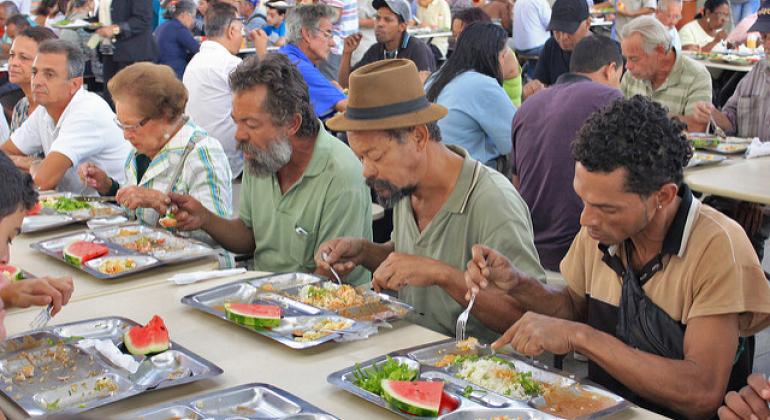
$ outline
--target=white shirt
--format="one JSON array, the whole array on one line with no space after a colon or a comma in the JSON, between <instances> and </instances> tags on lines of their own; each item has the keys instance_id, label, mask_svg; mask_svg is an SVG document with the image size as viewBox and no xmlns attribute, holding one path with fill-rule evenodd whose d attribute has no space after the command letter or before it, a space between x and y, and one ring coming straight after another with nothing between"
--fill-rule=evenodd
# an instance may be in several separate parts
<instances>
[{"instance_id":1,"label":"white shirt","mask_svg":"<svg viewBox=\"0 0 770 420\"><path fill-rule=\"evenodd\" d=\"M669 29L669 33L671 37L672 41L672 45L677 51L681 51L682 49L682 45L680 37L676 27L673 27Z\"/></svg>"},{"instance_id":2,"label":"white shirt","mask_svg":"<svg viewBox=\"0 0 770 420\"><path fill-rule=\"evenodd\" d=\"M57 186L57 191L68 191L77 194L94 194L94 190L84 186L77 174L77 167L82 163L91 161L120 183L125 182L124 164L132 149L130 143L124 139L123 134L114 121L115 115L105 101L97 94L81 89L72 98L56 124L43 106L39 106L29 117L9 138L23 154L32 155L43 152L46 156L52 152L57 152L67 157L72 163Z\"/></svg>"},{"instance_id":3,"label":"white shirt","mask_svg":"<svg viewBox=\"0 0 770 420\"><path fill-rule=\"evenodd\" d=\"M21 14L26 15L30 15L31 11L31 0L12 0L17 6Z\"/></svg>"},{"instance_id":4,"label":"white shirt","mask_svg":"<svg viewBox=\"0 0 770 420\"><path fill-rule=\"evenodd\" d=\"M183 78L183 83L189 92L189 98L186 108L186 114L190 116L193 122L207 131L210 136L220 141L228 158L233 176L237 177L243 171L243 154L237 150L237 143L235 139L236 126L231 117L232 105L232 95L229 84L229 75L242 60L233 55L222 45L217 42L207 40L202 43L199 51L191 60L187 66Z\"/></svg>"},{"instance_id":5,"label":"white shirt","mask_svg":"<svg viewBox=\"0 0 770 420\"><path fill-rule=\"evenodd\" d=\"M513 31L514 48L519 51L527 50L543 46L551 35L546 29L550 21L551 15L551 8L546 0L520 0L515 3L513 11L514 15Z\"/></svg>"}]
</instances>

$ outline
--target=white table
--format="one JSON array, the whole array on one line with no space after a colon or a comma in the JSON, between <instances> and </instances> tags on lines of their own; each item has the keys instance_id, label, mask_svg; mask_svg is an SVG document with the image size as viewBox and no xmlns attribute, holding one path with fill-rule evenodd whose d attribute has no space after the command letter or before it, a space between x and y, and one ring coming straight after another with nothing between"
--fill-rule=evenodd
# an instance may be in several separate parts
<instances>
[{"instance_id":1,"label":"white table","mask_svg":"<svg viewBox=\"0 0 770 420\"><path fill-rule=\"evenodd\" d=\"M239 50L239 54L246 55L255 54L256 51L254 47L244 47L246 48L242 48ZM281 47L274 46L270 46L266 48L268 52L273 52L277 51Z\"/></svg>"},{"instance_id":2,"label":"white table","mask_svg":"<svg viewBox=\"0 0 770 420\"><path fill-rule=\"evenodd\" d=\"M224 374L213 379L141 395L88 412L95 418L104 419L127 414L146 407L187 397L192 394L207 392L252 382L266 382L284 389L343 419L397 419L395 415L326 383L326 378L330 373L395 350L440 340L446 337L421 327L403 322L396 323L394 330L385 330L368 340L346 343L328 343L319 347L302 351L289 349L280 344L178 303L183 296L232 280L211 280L204 283L185 286L159 284L69 304L56 318L56 324L106 316L123 316L139 322L147 322L153 314L158 314L164 319L173 340L215 363L224 370ZM24 330L34 313L17 313L7 316L5 324L10 334ZM631 408L608 419L658 419L662 417L642 409ZM0 398L0 406L11 419L21 418L21 413L4 398Z\"/></svg>"},{"instance_id":3,"label":"white table","mask_svg":"<svg viewBox=\"0 0 770 420\"><path fill-rule=\"evenodd\" d=\"M30 248L30 244L46 239L81 230L86 226L79 225L50 232L43 232L35 234L23 234L14 239L11 249L11 263L16 266L36 276L72 276L74 285L74 292L70 302L75 302L166 282L172 274L183 272L212 270L218 268L218 262L213 258L206 258L189 262L166 266L113 280L98 279L63 262L59 261ZM38 312L39 308L34 307L25 309L10 308L9 313L22 312Z\"/></svg>"},{"instance_id":4,"label":"white table","mask_svg":"<svg viewBox=\"0 0 770 420\"><path fill-rule=\"evenodd\" d=\"M452 31L423 32L418 31L416 32L408 31L410 35L415 38L422 39L442 38L443 37L447 38L452 36Z\"/></svg>"},{"instance_id":5,"label":"white table","mask_svg":"<svg viewBox=\"0 0 770 420\"><path fill-rule=\"evenodd\" d=\"M753 64L749 65L743 65L715 62L708 60L703 60L695 58L695 53L691 51L684 51L683 53L687 56L709 68L722 70L726 70L738 72L749 72L754 66Z\"/></svg>"},{"instance_id":6,"label":"white table","mask_svg":"<svg viewBox=\"0 0 770 420\"><path fill-rule=\"evenodd\" d=\"M685 170L685 180L692 190L713 195L762 204L770 205L770 157L761 157L753 159L732 158L715 165L689 168Z\"/></svg>"}]
</instances>

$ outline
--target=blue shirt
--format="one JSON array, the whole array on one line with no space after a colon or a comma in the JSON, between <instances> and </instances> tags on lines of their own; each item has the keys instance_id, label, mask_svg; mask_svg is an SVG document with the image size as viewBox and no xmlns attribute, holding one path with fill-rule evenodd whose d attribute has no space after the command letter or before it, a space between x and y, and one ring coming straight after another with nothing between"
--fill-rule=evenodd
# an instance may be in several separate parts
<instances>
[{"instance_id":1,"label":"blue shirt","mask_svg":"<svg viewBox=\"0 0 770 420\"><path fill-rule=\"evenodd\" d=\"M296 65L308 85L309 94L311 103L317 116L322 119L329 117L334 113L336 104L340 101L347 99L344 93L330 82L298 47L292 44L288 44L277 50L281 53L286 55L292 63Z\"/></svg>"},{"instance_id":2,"label":"blue shirt","mask_svg":"<svg viewBox=\"0 0 770 420\"><path fill-rule=\"evenodd\" d=\"M279 38L285 37L286 33L286 26L284 20L278 28L270 25L267 25L262 28L268 36L271 44L275 44Z\"/></svg>"},{"instance_id":3,"label":"blue shirt","mask_svg":"<svg viewBox=\"0 0 770 420\"><path fill-rule=\"evenodd\" d=\"M475 159L484 163L510 152L512 147L511 136L511 125L516 109L500 84L493 78L474 71L467 71L458 75L443 88L435 101L448 109L448 115L438 121L443 143L462 147ZM430 78L425 91L434 79Z\"/></svg>"},{"instance_id":4,"label":"blue shirt","mask_svg":"<svg viewBox=\"0 0 770 420\"><path fill-rule=\"evenodd\" d=\"M177 19L172 19L163 23L155 30L154 34L160 52L157 61L160 64L164 64L170 66L175 72L178 78L181 80L187 65L192 56L198 52L199 48L199 44L194 38L190 30L186 27Z\"/></svg>"}]
</instances>

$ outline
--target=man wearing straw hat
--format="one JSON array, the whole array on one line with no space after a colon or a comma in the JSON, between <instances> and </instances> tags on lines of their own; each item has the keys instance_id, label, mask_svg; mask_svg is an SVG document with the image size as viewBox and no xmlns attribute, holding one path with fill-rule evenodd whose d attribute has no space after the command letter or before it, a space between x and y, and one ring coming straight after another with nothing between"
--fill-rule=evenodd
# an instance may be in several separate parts
<instances>
[{"instance_id":1,"label":"man wearing straw hat","mask_svg":"<svg viewBox=\"0 0 770 420\"><path fill-rule=\"evenodd\" d=\"M335 131L347 131L350 146L362 162L367 184L374 189L381 205L394 208L394 228L391 242L379 245L362 238L339 238L322 243L316 254L316 265L322 270L334 269L345 274L359 265L373 272L373 288L397 290L400 298L415 307L414 322L448 335L454 335L457 317L465 308L463 270L471 255L471 247L476 241L504 248L506 255L521 264L524 271L542 280L545 276L534 247L532 225L526 205L508 180L501 174L472 159L464 149L441 144L441 135L436 122L448 113L445 107L427 102L416 65L411 60L397 59L374 62L351 73L349 104L344 114L338 114L326 123ZM508 321L504 301L480 292L467 325L467 334L488 342L498 337L494 329L503 330Z\"/></svg>"}]
</instances>

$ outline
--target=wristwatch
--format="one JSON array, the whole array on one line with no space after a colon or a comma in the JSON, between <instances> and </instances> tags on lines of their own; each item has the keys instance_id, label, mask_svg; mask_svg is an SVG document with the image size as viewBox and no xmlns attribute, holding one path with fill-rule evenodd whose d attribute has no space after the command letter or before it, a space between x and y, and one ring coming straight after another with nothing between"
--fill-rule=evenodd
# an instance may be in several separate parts
<instances>
[{"instance_id":1,"label":"wristwatch","mask_svg":"<svg viewBox=\"0 0 770 420\"><path fill-rule=\"evenodd\" d=\"M112 31L114 36L115 36L119 35L121 31L119 26L118 25L114 25Z\"/></svg>"}]
</instances>

